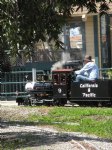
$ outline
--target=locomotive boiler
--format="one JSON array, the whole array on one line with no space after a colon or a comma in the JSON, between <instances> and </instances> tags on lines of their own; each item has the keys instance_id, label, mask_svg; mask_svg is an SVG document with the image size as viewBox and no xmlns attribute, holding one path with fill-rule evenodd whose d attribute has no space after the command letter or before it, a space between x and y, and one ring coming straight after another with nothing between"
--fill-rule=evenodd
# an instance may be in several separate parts
<instances>
[{"instance_id":1,"label":"locomotive boiler","mask_svg":"<svg viewBox=\"0 0 112 150\"><path fill-rule=\"evenodd\" d=\"M25 89L28 94L27 98L24 100L24 104L27 105L36 105L40 103L40 104L43 103L47 102L48 100L51 101L53 96L53 86L52 81L47 81L42 79L41 81L37 81L29 82L25 85ZM45 78L43 77L47 75L41 75L42 78Z\"/></svg>"}]
</instances>

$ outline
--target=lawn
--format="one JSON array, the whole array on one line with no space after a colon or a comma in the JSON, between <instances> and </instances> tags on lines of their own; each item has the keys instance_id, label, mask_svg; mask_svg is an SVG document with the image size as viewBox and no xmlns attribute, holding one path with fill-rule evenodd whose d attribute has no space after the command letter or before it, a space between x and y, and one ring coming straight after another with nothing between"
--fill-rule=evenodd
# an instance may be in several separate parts
<instances>
[{"instance_id":1,"label":"lawn","mask_svg":"<svg viewBox=\"0 0 112 150\"><path fill-rule=\"evenodd\" d=\"M40 115L34 114L32 115L30 114L27 119L32 122L38 121L38 124L41 125L51 125L56 127L61 130L73 132L81 132L96 135L100 137L111 139L112 139L112 109L110 108L98 108L92 107L94 108L88 107L54 107L51 109L49 109L48 113L47 113L44 115ZM46 107L44 108L42 108L42 110L46 109Z\"/></svg>"}]
</instances>

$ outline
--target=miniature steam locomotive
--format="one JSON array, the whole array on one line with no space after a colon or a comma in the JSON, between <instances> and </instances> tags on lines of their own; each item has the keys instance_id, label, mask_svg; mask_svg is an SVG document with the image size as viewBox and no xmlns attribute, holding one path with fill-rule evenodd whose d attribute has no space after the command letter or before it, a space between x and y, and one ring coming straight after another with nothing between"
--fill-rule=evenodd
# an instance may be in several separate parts
<instances>
[{"instance_id":1,"label":"miniature steam locomotive","mask_svg":"<svg viewBox=\"0 0 112 150\"><path fill-rule=\"evenodd\" d=\"M74 75L74 71L80 69L82 66L82 62L80 61L69 61L63 65L63 69L61 68L60 70L59 68L52 71L51 78L49 81L48 75L44 75L44 74L39 75L38 80L37 78L31 82L27 82L26 86L25 84L25 89L27 93L27 95L25 99L18 98L17 101L18 105L22 104L27 105L40 105L38 104L52 105L63 106L69 102L73 104L75 103L82 106L99 106L97 105L106 106L112 106L112 91L111 93L112 85L112 80L108 79L100 79L93 81L89 81L77 82L73 79Z\"/></svg>"},{"instance_id":2,"label":"miniature steam locomotive","mask_svg":"<svg viewBox=\"0 0 112 150\"><path fill-rule=\"evenodd\" d=\"M112 85L112 80L108 79L99 79L96 81L90 81L76 82L73 80L74 70L75 69L68 68L65 69L59 69L52 71L52 80L48 81L49 80L43 80L36 82L31 82L26 84L25 88L28 94L28 97L24 101L24 105L36 105L40 103L56 105L61 106L63 106L68 103L68 100L71 103L75 103L80 105L91 106L98 106L99 104L103 106L111 106L112 104L112 91L111 93Z\"/></svg>"}]
</instances>

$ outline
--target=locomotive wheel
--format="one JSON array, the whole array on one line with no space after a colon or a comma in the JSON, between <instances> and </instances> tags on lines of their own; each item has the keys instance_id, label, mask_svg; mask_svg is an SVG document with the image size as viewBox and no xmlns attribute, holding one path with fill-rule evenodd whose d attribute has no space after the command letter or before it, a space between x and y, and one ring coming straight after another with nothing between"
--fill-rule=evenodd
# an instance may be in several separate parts
<instances>
[{"instance_id":1,"label":"locomotive wheel","mask_svg":"<svg viewBox=\"0 0 112 150\"><path fill-rule=\"evenodd\" d=\"M30 99L29 102L29 106L34 106L36 104L34 104L32 99Z\"/></svg>"},{"instance_id":2,"label":"locomotive wheel","mask_svg":"<svg viewBox=\"0 0 112 150\"><path fill-rule=\"evenodd\" d=\"M24 106L28 106L29 104L29 98L25 98L24 102Z\"/></svg>"},{"instance_id":3,"label":"locomotive wheel","mask_svg":"<svg viewBox=\"0 0 112 150\"><path fill-rule=\"evenodd\" d=\"M112 107L112 102L110 101L106 101L108 102L102 102L102 106L105 107Z\"/></svg>"},{"instance_id":4,"label":"locomotive wheel","mask_svg":"<svg viewBox=\"0 0 112 150\"><path fill-rule=\"evenodd\" d=\"M55 99L54 102L54 106L65 106L63 105L67 104L67 100L65 99Z\"/></svg>"},{"instance_id":5,"label":"locomotive wheel","mask_svg":"<svg viewBox=\"0 0 112 150\"><path fill-rule=\"evenodd\" d=\"M59 101L56 99L54 99L53 104L54 106L58 106L59 104L58 105Z\"/></svg>"},{"instance_id":6,"label":"locomotive wheel","mask_svg":"<svg viewBox=\"0 0 112 150\"><path fill-rule=\"evenodd\" d=\"M61 99L60 102L61 104L59 105L64 106L66 103L67 105L67 100L65 99Z\"/></svg>"},{"instance_id":7,"label":"locomotive wheel","mask_svg":"<svg viewBox=\"0 0 112 150\"><path fill-rule=\"evenodd\" d=\"M31 97L30 99L29 97L29 106L35 106L36 102L36 99Z\"/></svg>"}]
</instances>

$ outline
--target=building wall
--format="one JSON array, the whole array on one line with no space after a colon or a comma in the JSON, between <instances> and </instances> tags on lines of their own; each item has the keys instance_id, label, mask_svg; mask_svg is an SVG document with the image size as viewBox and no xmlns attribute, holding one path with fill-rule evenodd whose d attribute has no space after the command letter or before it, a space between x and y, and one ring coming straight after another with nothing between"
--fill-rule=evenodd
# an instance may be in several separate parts
<instances>
[{"instance_id":1,"label":"building wall","mask_svg":"<svg viewBox=\"0 0 112 150\"><path fill-rule=\"evenodd\" d=\"M87 8L84 8L82 12L80 9L76 13L75 10L72 16L77 24L77 20L79 20L81 21L83 25L82 28L83 32L82 41L83 45L82 46L82 56L84 57L85 54L87 54L91 55L93 59L94 59L96 63L99 67L100 68L108 68L112 67L112 46L111 42L112 36L112 20L111 22L110 17L112 17L112 3L109 3L109 6L110 8L108 12L109 15L106 16L105 24L106 30L106 43L102 42L102 31L103 29L101 21L101 17L99 13L87 13ZM106 57L108 61L105 61L106 63L104 64L104 56L108 56ZM107 55L104 54L104 51L108 52L107 53ZM99 8L99 5L98 6Z\"/></svg>"},{"instance_id":2,"label":"building wall","mask_svg":"<svg viewBox=\"0 0 112 150\"><path fill-rule=\"evenodd\" d=\"M86 40L86 54L87 54L91 55L93 59L95 58L94 49L94 33L93 20L93 16L88 16L87 19L86 23L85 21L85 26Z\"/></svg>"},{"instance_id":3,"label":"building wall","mask_svg":"<svg viewBox=\"0 0 112 150\"><path fill-rule=\"evenodd\" d=\"M102 49L101 32L101 23L100 25L101 18L100 18L98 13L86 13L88 12L87 8L84 8L82 12L80 8L76 13L74 10L73 16L75 17L77 16L82 18L80 19L83 19L83 15L84 15L88 18L87 19L85 22L85 45L86 49L85 49L84 53L92 55L92 56L95 60L96 64L101 68L104 67L105 69L105 67L102 62ZM108 51L108 62L106 66L106 67L109 66L107 67L112 67L112 43L111 45L112 41L111 43L112 36L111 31L112 29L109 29L109 27L107 27L109 22L108 23L106 19L107 26L106 24L107 30L106 28L107 42L106 40L107 44L107 47L104 48ZM109 7L110 8L108 12L107 13L109 14L108 18L112 13L112 3L108 3ZM97 2L98 10L99 11L100 2L99 5ZM112 26L112 23L109 24Z\"/></svg>"}]
</instances>

